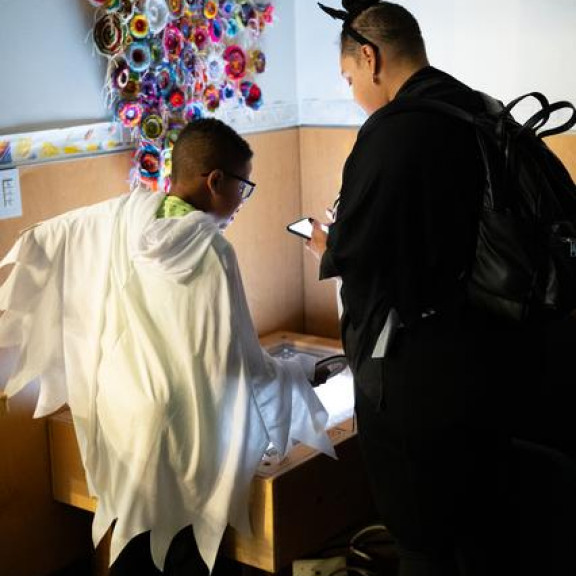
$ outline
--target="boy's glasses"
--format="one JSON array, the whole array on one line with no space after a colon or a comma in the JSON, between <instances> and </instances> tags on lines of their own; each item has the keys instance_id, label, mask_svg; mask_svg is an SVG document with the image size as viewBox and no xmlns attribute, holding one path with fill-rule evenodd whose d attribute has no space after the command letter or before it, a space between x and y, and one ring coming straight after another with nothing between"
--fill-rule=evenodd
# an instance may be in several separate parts
<instances>
[{"instance_id":1,"label":"boy's glasses","mask_svg":"<svg viewBox=\"0 0 576 576\"><path fill-rule=\"evenodd\" d=\"M253 182L235 174L224 170L222 170L222 173L229 177L236 179L240 182L239 188L239 192L241 196L241 201L244 202L252 195L257 184ZM210 172L201 174L201 176L206 177L210 175Z\"/></svg>"},{"instance_id":2,"label":"boy's glasses","mask_svg":"<svg viewBox=\"0 0 576 576\"><path fill-rule=\"evenodd\" d=\"M223 170L223 173L228 176L238 180L240 183L239 190L241 197L242 202L246 201L252 194L256 186L257 185L253 182L237 175Z\"/></svg>"}]
</instances>

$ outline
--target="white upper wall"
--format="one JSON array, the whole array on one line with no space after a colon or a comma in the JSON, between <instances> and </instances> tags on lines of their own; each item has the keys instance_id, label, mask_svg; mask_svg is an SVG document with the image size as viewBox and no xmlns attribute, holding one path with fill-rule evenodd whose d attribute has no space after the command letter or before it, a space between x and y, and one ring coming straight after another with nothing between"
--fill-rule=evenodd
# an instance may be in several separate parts
<instances>
[{"instance_id":1,"label":"white upper wall","mask_svg":"<svg viewBox=\"0 0 576 576\"><path fill-rule=\"evenodd\" d=\"M566 99L576 103L576 0L428 0L405 0L400 2L414 14L420 23L427 46L431 64L457 77L473 87L506 101L526 92L541 91L551 100ZM350 100L350 91L339 75L339 38L340 24L319 10L315 0L294 0L296 4L296 61L298 73L298 97L301 107L301 120L309 124L321 110L327 121L331 115L336 123L347 123L342 100ZM339 0L323 0L326 5L341 8ZM327 113L330 106L334 107L334 114ZM353 108L348 107L348 113L354 115Z\"/></svg>"},{"instance_id":2,"label":"white upper wall","mask_svg":"<svg viewBox=\"0 0 576 576\"><path fill-rule=\"evenodd\" d=\"M93 22L94 9L87 0L0 0L0 134L5 133L102 121L110 116L104 105L103 88L106 67L104 58L94 53L89 35Z\"/></svg>"},{"instance_id":3,"label":"white upper wall","mask_svg":"<svg viewBox=\"0 0 576 576\"><path fill-rule=\"evenodd\" d=\"M106 59L93 49L91 33L94 22L95 8L86 0L0 0L0 134L7 134L112 120L112 112L105 107L104 90ZM265 105L281 103L297 108L295 41L295 21L293 0L274 0L278 22L266 30L262 38L262 45L267 57L267 70L258 80L263 92ZM295 115L289 115L294 121Z\"/></svg>"},{"instance_id":4,"label":"white upper wall","mask_svg":"<svg viewBox=\"0 0 576 576\"><path fill-rule=\"evenodd\" d=\"M420 21L432 64L453 74L474 87L507 101L522 93L539 89L552 100L566 99L576 103L576 0L411 0L404 0L404 4ZM104 103L105 58L94 52L90 35L94 20L94 9L87 0L0 0L0 134L105 121L113 116ZM263 35L263 45L268 61L266 73L259 78L265 103L261 113L254 116L253 124L272 127L284 124L360 124L365 116L351 101L350 91L340 76L338 40L340 25L321 12L314 0L274 0L278 22ZM324 0L329 6L340 7L340 0Z\"/></svg>"}]
</instances>

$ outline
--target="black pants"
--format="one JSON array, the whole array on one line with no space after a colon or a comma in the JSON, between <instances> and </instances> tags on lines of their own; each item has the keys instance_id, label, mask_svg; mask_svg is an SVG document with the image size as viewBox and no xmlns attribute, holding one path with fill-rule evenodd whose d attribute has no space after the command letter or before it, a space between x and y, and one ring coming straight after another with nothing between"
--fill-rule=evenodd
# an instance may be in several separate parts
<instances>
[{"instance_id":1,"label":"black pants","mask_svg":"<svg viewBox=\"0 0 576 576\"><path fill-rule=\"evenodd\" d=\"M383 520L398 542L401 558L400 576L495 576L517 574L576 574L573 555L565 545L570 524L558 525L558 512L566 507L575 513L576 477L545 451L526 449L533 444L516 442L517 434L536 437L542 433L538 416L539 384L545 373L540 362L541 343L514 327L494 324L482 317L431 318L401 333L386 360L366 360L375 364L366 374L380 373L383 400L377 407L356 383L356 407L360 441L376 504Z\"/></svg>"},{"instance_id":2,"label":"black pants","mask_svg":"<svg viewBox=\"0 0 576 576\"><path fill-rule=\"evenodd\" d=\"M167 554L163 573L156 568L151 557L150 546L150 535L148 531L133 538L122 551L110 570L110 576L161 576L162 573L166 576L208 576L209 572L207 567L200 555L195 541L192 527L187 527L179 532L173 539Z\"/></svg>"}]
</instances>

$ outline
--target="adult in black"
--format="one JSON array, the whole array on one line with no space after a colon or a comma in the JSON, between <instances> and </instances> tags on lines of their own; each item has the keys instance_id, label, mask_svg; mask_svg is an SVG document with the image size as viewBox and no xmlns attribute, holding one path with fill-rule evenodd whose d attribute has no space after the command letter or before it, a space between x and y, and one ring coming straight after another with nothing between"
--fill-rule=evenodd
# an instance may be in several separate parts
<instances>
[{"instance_id":1,"label":"adult in black","mask_svg":"<svg viewBox=\"0 0 576 576\"><path fill-rule=\"evenodd\" d=\"M523 480L513 438L530 437L530 398L537 401L541 351L538 338L466 304L465 273L474 252L478 213L485 176L473 127L431 112L389 113L390 102L419 97L442 100L474 113L483 110L483 101L471 88L429 64L418 23L406 9L390 2L343 0L344 11L323 7L324 11L343 21L341 40L341 69L357 102L369 115L346 162L335 220L326 236L316 221L309 248L321 258L320 279L340 277L343 308L341 328L345 351L354 374L359 436L379 513L399 544L402 576L489 576L525 573L537 565L531 524L518 521L527 501L514 506L515 483ZM553 548L539 559L544 563L559 555Z\"/></svg>"}]
</instances>

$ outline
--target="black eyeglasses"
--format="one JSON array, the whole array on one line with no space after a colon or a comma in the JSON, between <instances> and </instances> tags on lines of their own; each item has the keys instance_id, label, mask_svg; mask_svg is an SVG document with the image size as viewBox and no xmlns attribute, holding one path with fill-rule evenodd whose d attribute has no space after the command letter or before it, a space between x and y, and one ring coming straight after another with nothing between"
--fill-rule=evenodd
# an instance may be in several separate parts
<instances>
[{"instance_id":1,"label":"black eyeglasses","mask_svg":"<svg viewBox=\"0 0 576 576\"><path fill-rule=\"evenodd\" d=\"M224 170L222 170L223 174L229 177L236 179L240 182L239 190L241 197L242 203L249 199L253 192L257 184L253 182L235 174ZM201 176L205 177L209 176L210 172L201 174Z\"/></svg>"},{"instance_id":2,"label":"black eyeglasses","mask_svg":"<svg viewBox=\"0 0 576 576\"><path fill-rule=\"evenodd\" d=\"M247 200L251 196L254 191L256 184L253 182L237 175L233 173L229 172L223 170L223 173L228 176L238 180L240 183L239 189L241 196L243 202Z\"/></svg>"}]
</instances>

